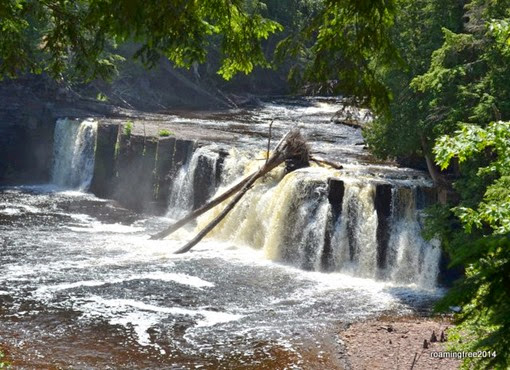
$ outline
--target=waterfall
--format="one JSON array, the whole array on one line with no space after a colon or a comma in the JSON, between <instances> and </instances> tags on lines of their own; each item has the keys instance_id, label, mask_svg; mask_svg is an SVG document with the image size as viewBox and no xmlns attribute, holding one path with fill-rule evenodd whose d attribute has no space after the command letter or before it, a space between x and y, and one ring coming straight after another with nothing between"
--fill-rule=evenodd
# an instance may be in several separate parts
<instances>
[{"instance_id":1,"label":"waterfall","mask_svg":"<svg viewBox=\"0 0 510 370\"><path fill-rule=\"evenodd\" d=\"M345 193L342 205L342 212L334 229L332 238L333 260L333 265L337 270L349 273L358 276L373 278L376 276L377 260L377 242L376 233L378 220L374 205L375 188L374 184L360 182L345 182Z\"/></svg>"},{"instance_id":2,"label":"waterfall","mask_svg":"<svg viewBox=\"0 0 510 370\"><path fill-rule=\"evenodd\" d=\"M388 253L388 273L391 280L406 283L416 282L420 285L429 287L434 285L438 272L438 264L440 256L440 249L434 241L428 243L421 237L421 226L418 219L419 213L416 207L416 188L396 188L392 190L392 217L391 234Z\"/></svg>"},{"instance_id":3,"label":"waterfall","mask_svg":"<svg viewBox=\"0 0 510 370\"><path fill-rule=\"evenodd\" d=\"M292 172L283 178L283 168L257 183L243 198L229 214L209 235L217 239L250 246L262 250L269 259L286 263L308 270L320 270L336 271L359 277L386 280L401 284L415 284L428 289L435 286L439 269L440 248L433 242L427 242L422 238L415 189L391 185L391 206L388 224L389 241L382 258L378 238L379 217L375 207L376 183L352 178L342 178L344 189L340 214L334 218L331 204L328 198L328 178L332 176L330 171L317 168L309 168ZM199 218L199 228L206 224L222 210L216 209ZM240 174L238 165L237 170L229 169L235 173ZM384 257L384 262L378 261Z\"/></svg>"},{"instance_id":4,"label":"waterfall","mask_svg":"<svg viewBox=\"0 0 510 370\"><path fill-rule=\"evenodd\" d=\"M215 147L206 147L199 148L190 154L192 156L179 169L171 187L167 215L175 217L180 217L192 209L196 208L206 201L214 192L216 188L217 167L219 155Z\"/></svg>"},{"instance_id":5,"label":"waterfall","mask_svg":"<svg viewBox=\"0 0 510 370\"><path fill-rule=\"evenodd\" d=\"M289 174L282 179L283 171L281 170L269 176L262 182L256 184L236 206L228 216L212 231L211 235L219 239L232 241L239 244L247 244L256 248L263 249L267 257L274 260L287 262L309 270L320 270L320 262L326 230L326 222L330 215L330 206L327 200L327 179L323 177L323 173L317 173L302 171L296 171ZM206 223L221 211L217 209L204 216L200 221L199 226Z\"/></svg>"},{"instance_id":6,"label":"waterfall","mask_svg":"<svg viewBox=\"0 0 510 370\"><path fill-rule=\"evenodd\" d=\"M391 193L391 212L389 226L390 235L383 268L378 266L378 250L377 228L380 221L374 208L375 184L360 182L346 182L345 193L342 206L342 212L335 226L331 243L333 248L333 265L336 270L357 276L382 279L405 284L414 283L422 287L430 288L435 286L439 269L440 249L435 241L428 242L423 239L416 204L417 195L416 188L393 187Z\"/></svg>"},{"instance_id":7,"label":"waterfall","mask_svg":"<svg viewBox=\"0 0 510 370\"><path fill-rule=\"evenodd\" d=\"M88 189L92 179L94 168L96 134L97 130L97 122L90 119L82 121L63 119L59 119L56 123L54 137L53 166L51 176L53 184L63 187L82 190L84 191Z\"/></svg>"}]
</instances>

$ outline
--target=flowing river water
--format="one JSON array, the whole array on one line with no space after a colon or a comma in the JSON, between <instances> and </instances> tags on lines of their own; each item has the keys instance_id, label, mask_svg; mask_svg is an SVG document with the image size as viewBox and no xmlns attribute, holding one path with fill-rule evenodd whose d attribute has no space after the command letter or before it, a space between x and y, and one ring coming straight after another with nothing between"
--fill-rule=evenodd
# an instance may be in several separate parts
<instances>
[{"instance_id":1,"label":"flowing river water","mask_svg":"<svg viewBox=\"0 0 510 370\"><path fill-rule=\"evenodd\" d=\"M188 254L176 255L172 253L195 234L193 227L181 230L163 241L148 240L149 235L160 230L193 206L192 182L201 160L216 166L218 155L214 145L196 149L178 173L172 187L167 215L163 217L148 216L130 211L109 200L100 199L87 192L92 177L94 128L93 120L74 126L62 119L56 126L52 184L0 188L0 341L9 345L17 366L31 368L185 368L228 369L341 368L342 343L338 335L341 325L386 313L398 314L425 309L442 293L436 284L440 254L438 247L421 239L421 187L428 184L426 179L395 168L362 165L359 131L353 130L343 150L352 152L345 172L315 168L303 169L285 176L279 171L257 184L219 227ZM377 260L377 213L374 207L375 186L381 177L393 184L388 250L382 267ZM211 180L211 195L258 165L249 152L237 149L227 155L220 183ZM340 213L334 217L326 192L327 178L340 177L346 186ZM315 103L307 108L310 121L329 116L332 107ZM265 105L267 110L289 115L296 111L295 106ZM333 144L321 140L319 133L311 143L326 149ZM225 120L208 117L207 125L226 126ZM336 131L328 121L312 130ZM197 221L201 226L215 215L211 212ZM326 235L329 234L328 253L324 254ZM255 118L265 115L263 110L253 114Z\"/></svg>"}]
</instances>

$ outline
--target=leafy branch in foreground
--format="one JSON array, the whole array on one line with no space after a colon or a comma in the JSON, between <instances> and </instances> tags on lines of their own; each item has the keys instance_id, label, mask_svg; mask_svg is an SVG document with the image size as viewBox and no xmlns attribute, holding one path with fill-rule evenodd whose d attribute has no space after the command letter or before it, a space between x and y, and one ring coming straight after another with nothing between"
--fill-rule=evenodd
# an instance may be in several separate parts
<instances>
[{"instance_id":1,"label":"leafy branch in foreground","mask_svg":"<svg viewBox=\"0 0 510 370\"><path fill-rule=\"evenodd\" d=\"M20 74L47 72L54 77L61 77L66 71L71 70L70 75L89 80L98 77L108 79L115 70L115 64L121 58L114 53L116 43L135 41L141 45L135 56L142 60L147 66L153 66L163 55L180 67L189 67L192 63L205 61L212 36L218 36L221 41L222 63L219 73L228 80L237 72L249 73L256 66L268 66L260 42L281 29L281 25L261 16L260 11L264 4L254 0L248 10L244 0L205 0L201 1L173 0L150 2L141 0L123 1L99 0L40 0L5 0L0 3L0 76L14 77Z\"/></svg>"},{"instance_id":2,"label":"leafy branch in foreground","mask_svg":"<svg viewBox=\"0 0 510 370\"><path fill-rule=\"evenodd\" d=\"M400 60L389 36L389 31L393 23L396 8L394 0L361 1L349 0L324 0L320 12L297 34L292 34L279 43L276 53L277 60L282 60L289 55L298 60L303 58L306 62L295 64L290 73L290 78L314 86L313 94L344 94L355 98L358 104L368 106L379 112L386 111L390 98L387 88L381 79L379 71L391 65L399 64Z\"/></svg>"},{"instance_id":3,"label":"leafy branch in foreground","mask_svg":"<svg viewBox=\"0 0 510 370\"><path fill-rule=\"evenodd\" d=\"M484 359L467 359L465 365L481 368L494 367L506 369L510 364L510 274L510 122L492 122L485 128L472 125L465 125L452 136L444 136L439 138L434 149L438 165L445 169L455 157L462 167L472 168L477 171L465 171L470 174L464 182L476 182L477 187L484 183L485 190L481 199L474 203L471 198L465 199L444 216L456 219L460 227L443 229L441 237L448 242L448 251L452 259L452 266L466 266L466 275L449 293L438 308L444 309L451 305L462 305L463 311L457 315L460 325L454 330L454 350L484 351L495 351L497 356Z\"/></svg>"},{"instance_id":4,"label":"leafy branch in foreground","mask_svg":"<svg viewBox=\"0 0 510 370\"><path fill-rule=\"evenodd\" d=\"M436 161L444 170L455 156L462 165L477 156L487 156L492 159L487 165L478 168L477 176L481 178L492 179L486 189L483 199L476 208L459 206L452 209L464 226L465 231L469 234L475 229L481 230L488 228L495 234L510 233L510 122L493 122L486 129L473 125L465 125L453 136L444 136L439 138L434 149Z\"/></svg>"},{"instance_id":5,"label":"leafy branch in foreground","mask_svg":"<svg viewBox=\"0 0 510 370\"><path fill-rule=\"evenodd\" d=\"M204 63L210 53L220 57L218 72L224 79L230 79L237 73L249 73L256 67L271 67L270 62L265 57L273 52L270 36L283 31L283 25L270 18L282 19L291 32L277 48L277 55L286 55L294 66L293 75L300 74L302 82L317 86L314 93L331 94L344 94L379 111L385 110L390 99L386 85L381 80L379 70L399 60L388 33L394 17L396 0L359 1L355 0L286 0L284 5L277 5L274 0L203 0L199 1L179 0L149 1L137 0L123 1L101 0L4 0L0 4L0 77L46 72L56 79L92 80L97 78L108 79L113 76L122 57L117 54L118 45L129 42L140 46L134 55L148 67L153 67L165 56L176 66L189 68L195 63ZM281 7L286 4L290 15L282 16ZM270 9L280 9L279 14L268 14Z\"/></svg>"}]
</instances>

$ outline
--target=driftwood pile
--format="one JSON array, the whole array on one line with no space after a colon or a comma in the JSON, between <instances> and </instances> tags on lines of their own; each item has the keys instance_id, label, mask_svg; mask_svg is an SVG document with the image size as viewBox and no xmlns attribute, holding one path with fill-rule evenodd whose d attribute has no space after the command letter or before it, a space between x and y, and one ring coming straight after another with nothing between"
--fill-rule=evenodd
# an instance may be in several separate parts
<instances>
[{"instance_id":1,"label":"driftwood pile","mask_svg":"<svg viewBox=\"0 0 510 370\"><path fill-rule=\"evenodd\" d=\"M221 222L259 178L260 178L283 163L291 161L303 164L301 167L308 165L310 161L330 166L336 169L342 169L341 165L334 162L311 156L309 147L299 130L290 130L280 141L276 146L271 156L269 152L269 141L266 160L264 165L258 170L252 173L201 207L193 211L164 230L152 236L151 239L162 239L171 234L198 217L233 196L232 200L228 203L221 213L199 232L196 236L180 249L174 252L178 254L187 252L199 242L216 226Z\"/></svg>"}]
</instances>

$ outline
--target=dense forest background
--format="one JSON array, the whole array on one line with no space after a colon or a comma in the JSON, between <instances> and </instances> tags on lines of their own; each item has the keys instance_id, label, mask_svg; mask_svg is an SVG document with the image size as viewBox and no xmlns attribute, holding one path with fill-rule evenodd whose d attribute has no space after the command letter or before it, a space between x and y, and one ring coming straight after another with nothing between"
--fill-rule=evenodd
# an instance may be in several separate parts
<instances>
[{"instance_id":1,"label":"dense forest background","mask_svg":"<svg viewBox=\"0 0 510 370\"><path fill-rule=\"evenodd\" d=\"M466 366L507 368L510 363L510 182L510 1L506 0L379 0L369 1L341 0L306 0L262 1L252 0L160 1L156 2L93 0L5 0L0 5L0 74L7 79L42 75L46 83L91 99L106 100L128 107L158 109L180 104L169 89L172 84L187 85L191 96L200 96L216 105L228 107L236 94L250 92L254 94L296 93L346 96L355 104L372 108L375 119L364 131L372 153L382 158L423 158L436 185L455 195L429 210L427 236L440 238L454 265L465 267L465 275L437 307L461 306L463 310L456 315L459 325L450 338L454 350L488 350L497 354L488 358L466 358Z\"/></svg>"}]
</instances>

